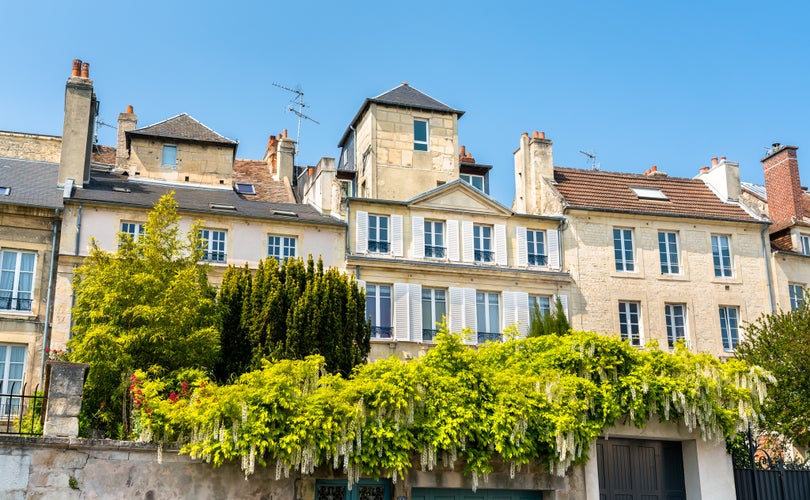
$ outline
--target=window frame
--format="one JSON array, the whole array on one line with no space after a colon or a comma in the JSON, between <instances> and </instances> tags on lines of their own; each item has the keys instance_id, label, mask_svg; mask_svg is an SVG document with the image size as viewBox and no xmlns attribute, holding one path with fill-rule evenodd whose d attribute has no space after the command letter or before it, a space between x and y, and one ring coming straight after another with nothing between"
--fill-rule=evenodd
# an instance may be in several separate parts
<instances>
[{"instance_id":1,"label":"window frame","mask_svg":"<svg viewBox=\"0 0 810 500\"><path fill-rule=\"evenodd\" d=\"M267 256L275 258L280 263L289 258L295 258L297 255L297 237L295 236L276 234L267 234ZM275 248L279 249L277 254L272 251ZM278 241L273 241L274 237Z\"/></svg>"},{"instance_id":2,"label":"window frame","mask_svg":"<svg viewBox=\"0 0 810 500\"><path fill-rule=\"evenodd\" d=\"M687 322L687 308L685 303L665 303L665 323L667 334L667 340L669 348L672 349L677 341L682 340L688 343ZM675 308L680 308L680 314L676 314ZM682 324L678 325L676 321L679 317Z\"/></svg>"},{"instance_id":3,"label":"window frame","mask_svg":"<svg viewBox=\"0 0 810 500\"><path fill-rule=\"evenodd\" d=\"M391 340L393 336L393 286L389 284L366 283L365 287L366 291L366 318L371 324L371 339L382 340ZM387 299L387 308L388 312L387 317L388 321L388 325L375 324L385 317L380 315L383 309L385 299ZM374 306L374 310L373 314L369 312L369 308L370 300ZM382 295L382 291L387 291L387 296Z\"/></svg>"},{"instance_id":4,"label":"window frame","mask_svg":"<svg viewBox=\"0 0 810 500\"><path fill-rule=\"evenodd\" d=\"M430 134L430 127L429 120L420 118L414 118L413 125L413 132L414 138L413 147L414 151L421 151L426 152L430 150L429 146ZM417 123L424 123L424 140L417 139Z\"/></svg>"},{"instance_id":5,"label":"window frame","mask_svg":"<svg viewBox=\"0 0 810 500\"><path fill-rule=\"evenodd\" d=\"M22 394L22 388L25 382L26 369L28 350L28 346L24 344L7 343L3 342L0 346L6 353L0 357L0 386L2 395L18 395ZM18 415L21 403L19 399L7 397L0 397L0 415L5 416L14 415ZM10 379L11 371L14 365L19 366L19 370L20 374L19 378ZM22 349L22 361L14 361L12 358L16 348L17 352Z\"/></svg>"},{"instance_id":6,"label":"window frame","mask_svg":"<svg viewBox=\"0 0 810 500\"><path fill-rule=\"evenodd\" d=\"M0 312L7 313L33 314L33 307L35 299L35 291L38 254L36 251L28 251L20 249L2 249L0 252L0 284L3 283L2 276L7 273L12 273L12 282L9 288L0 289L0 295L8 295L0 298ZM13 269L5 269L6 254L14 254L14 265ZM32 256L31 270L23 270L23 256ZM21 281L24 286L23 275L30 275L30 281L28 289L21 288ZM27 309L23 304L27 301ZM21 297L21 295L28 295L28 297Z\"/></svg>"},{"instance_id":7,"label":"window frame","mask_svg":"<svg viewBox=\"0 0 810 500\"><path fill-rule=\"evenodd\" d=\"M486 186L486 179L484 175L463 173L458 176L463 181L467 183L474 188L484 193L487 193ZM474 180L480 179L480 187L476 185L473 181Z\"/></svg>"},{"instance_id":8,"label":"window frame","mask_svg":"<svg viewBox=\"0 0 810 500\"><path fill-rule=\"evenodd\" d=\"M424 252L425 257L431 259L442 259L447 256L445 238L446 233L445 228L445 222L438 220L424 220L423 226ZM437 245L437 238L439 240Z\"/></svg>"},{"instance_id":9,"label":"window frame","mask_svg":"<svg viewBox=\"0 0 810 500\"><path fill-rule=\"evenodd\" d=\"M492 225L478 224L473 224L473 240L474 262L479 263L494 263L495 261L493 246L494 227ZM488 235L483 234L488 231Z\"/></svg>"},{"instance_id":10,"label":"window frame","mask_svg":"<svg viewBox=\"0 0 810 500\"><path fill-rule=\"evenodd\" d=\"M613 232L614 262L616 272L636 272L635 265L634 231L632 228L614 227Z\"/></svg>"},{"instance_id":11,"label":"window frame","mask_svg":"<svg viewBox=\"0 0 810 500\"><path fill-rule=\"evenodd\" d=\"M127 235L132 238L133 242L137 241L144 234L145 230L145 223L141 222L129 221L125 221L121 220L119 227L119 233L123 233ZM133 230L131 232L126 226L131 226Z\"/></svg>"},{"instance_id":12,"label":"window frame","mask_svg":"<svg viewBox=\"0 0 810 500\"><path fill-rule=\"evenodd\" d=\"M211 263L217 263L222 264L227 263L227 230L208 228L203 228L199 230L200 247L203 251L202 262ZM221 236L221 239L209 237L215 234ZM221 246L221 250L217 249L216 246Z\"/></svg>"},{"instance_id":13,"label":"window frame","mask_svg":"<svg viewBox=\"0 0 810 500\"><path fill-rule=\"evenodd\" d=\"M622 340L629 340L630 345L637 347L642 347L641 312L641 303L637 301L618 301L619 319L619 329ZM630 310L635 307L635 311ZM632 320L635 315L635 321Z\"/></svg>"},{"instance_id":14,"label":"window frame","mask_svg":"<svg viewBox=\"0 0 810 500\"><path fill-rule=\"evenodd\" d=\"M177 155L178 149L177 144L165 143L162 145L161 158L161 167L177 168ZM166 163L166 150L174 150L173 163Z\"/></svg>"},{"instance_id":15,"label":"window frame","mask_svg":"<svg viewBox=\"0 0 810 500\"><path fill-rule=\"evenodd\" d=\"M678 233L674 231L658 231L658 238L660 266L661 275L677 275L681 274L680 257L680 253L678 237Z\"/></svg>"},{"instance_id":16,"label":"window frame","mask_svg":"<svg viewBox=\"0 0 810 500\"><path fill-rule=\"evenodd\" d=\"M712 234L711 238L712 256L715 278L732 278L734 274L733 269L733 261L731 249L730 235L724 234ZM725 241L725 249L720 243ZM722 254L725 250L725 255Z\"/></svg>"},{"instance_id":17,"label":"window frame","mask_svg":"<svg viewBox=\"0 0 810 500\"><path fill-rule=\"evenodd\" d=\"M368 213L367 245L368 253L387 254L391 252L391 221L389 215L374 214ZM380 227L380 222L385 220L385 228ZM383 231L385 235L385 239L380 238Z\"/></svg>"},{"instance_id":18,"label":"window frame","mask_svg":"<svg viewBox=\"0 0 810 500\"><path fill-rule=\"evenodd\" d=\"M422 340L428 342L432 341L439 330L437 326L443 322L448 314L448 290L441 288L431 288L423 287L421 293L422 325ZM440 318L439 304L441 303L444 311Z\"/></svg>"},{"instance_id":19,"label":"window frame","mask_svg":"<svg viewBox=\"0 0 810 500\"><path fill-rule=\"evenodd\" d=\"M546 230L536 230L526 228L527 261L529 266L538 267L548 267L548 253L545 240L546 234Z\"/></svg>"},{"instance_id":20,"label":"window frame","mask_svg":"<svg viewBox=\"0 0 810 500\"><path fill-rule=\"evenodd\" d=\"M539 309L540 317L543 317L551 314L555 305L556 305L552 295L529 295L528 300L530 328L534 315L535 305ZM548 303L545 305L541 304L544 300Z\"/></svg>"},{"instance_id":21,"label":"window frame","mask_svg":"<svg viewBox=\"0 0 810 500\"><path fill-rule=\"evenodd\" d=\"M477 336L479 344L489 341L499 341L501 337L501 301L499 292L483 291L476 290L476 306ZM481 318L487 329L482 329ZM494 331L491 331L494 324Z\"/></svg>"},{"instance_id":22,"label":"window frame","mask_svg":"<svg viewBox=\"0 0 810 500\"><path fill-rule=\"evenodd\" d=\"M796 310L801 308L805 299L805 288L803 284L797 283L789 283L788 290L789 288L789 298L790 302L791 310Z\"/></svg>"},{"instance_id":23,"label":"window frame","mask_svg":"<svg viewBox=\"0 0 810 500\"><path fill-rule=\"evenodd\" d=\"M721 334L721 340L724 352L734 352L740 341L739 330L739 306L719 306L719 315ZM730 312L734 313L732 319Z\"/></svg>"},{"instance_id":24,"label":"window frame","mask_svg":"<svg viewBox=\"0 0 810 500\"><path fill-rule=\"evenodd\" d=\"M810 235L806 234L799 233L799 242L801 249L801 255L810 255Z\"/></svg>"}]
</instances>

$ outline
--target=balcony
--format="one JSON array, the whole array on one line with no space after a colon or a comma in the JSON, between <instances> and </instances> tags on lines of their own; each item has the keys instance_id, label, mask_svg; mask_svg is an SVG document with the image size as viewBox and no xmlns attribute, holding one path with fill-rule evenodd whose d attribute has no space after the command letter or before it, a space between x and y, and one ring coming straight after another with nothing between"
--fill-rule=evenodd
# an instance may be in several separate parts
<instances>
[{"instance_id":1,"label":"balcony","mask_svg":"<svg viewBox=\"0 0 810 500\"><path fill-rule=\"evenodd\" d=\"M425 256L427 258L444 258L446 251L445 247L435 246L427 246L427 244L424 248Z\"/></svg>"},{"instance_id":2,"label":"balcony","mask_svg":"<svg viewBox=\"0 0 810 500\"><path fill-rule=\"evenodd\" d=\"M389 253L389 249L390 245L388 241L378 241L368 240L368 249L369 253Z\"/></svg>"},{"instance_id":3,"label":"balcony","mask_svg":"<svg viewBox=\"0 0 810 500\"><path fill-rule=\"evenodd\" d=\"M486 342L501 342L501 333L481 332L477 332L478 344L482 344Z\"/></svg>"},{"instance_id":4,"label":"balcony","mask_svg":"<svg viewBox=\"0 0 810 500\"><path fill-rule=\"evenodd\" d=\"M474 258L475 262L490 263L494 261L494 252L486 250L474 250Z\"/></svg>"},{"instance_id":5,"label":"balcony","mask_svg":"<svg viewBox=\"0 0 810 500\"><path fill-rule=\"evenodd\" d=\"M540 254L528 254L528 264L531 266L547 266L547 256Z\"/></svg>"},{"instance_id":6,"label":"balcony","mask_svg":"<svg viewBox=\"0 0 810 500\"><path fill-rule=\"evenodd\" d=\"M370 335L372 339L391 339L393 332L393 327L389 326L371 326L371 335Z\"/></svg>"},{"instance_id":7,"label":"balcony","mask_svg":"<svg viewBox=\"0 0 810 500\"><path fill-rule=\"evenodd\" d=\"M18 311L31 312L33 299L27 299L7 297L0 297L0 310L11 311Z\"/></svg>"}]
</instances>

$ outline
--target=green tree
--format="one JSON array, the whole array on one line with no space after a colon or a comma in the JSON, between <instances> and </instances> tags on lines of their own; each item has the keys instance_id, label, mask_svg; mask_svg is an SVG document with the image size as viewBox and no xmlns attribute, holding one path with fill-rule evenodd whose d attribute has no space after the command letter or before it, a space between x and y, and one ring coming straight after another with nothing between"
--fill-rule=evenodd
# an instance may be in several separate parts
<instances>
[{"instance_id":1,"label":"green tree","mask_svg":"<svg viewBox=\"0 0 810 500\"><path fill-rule=\"evenodd\" d=\"M771 388L763 409L764 420L762 424L767 431L775 431L789 438L796 444L805 446L810 444L810 308L807 301L802 307L791 311L762 316L755 322L745 326L746 334L745 338L737 347L737 357L766 368L771 372L777 381L776 386Z\"/></svg>"},{"instance_id":2,"label":"green tree","mask_svg":"<svg viewBox=\"0 0 810 500\"><path fill-rule=\"evenodd\" d=\"M249 370L252 353L248 327L242 321L241 317L243 308L249 305L252 275L246 264L243 268L230 266L224 274L217 298L218 316L218 328L220 336L221 354L214 368L214 373L218 382L225 382L230 376L242 374Z\"/></svg>"},{"instance_id":3,"label":"green tree","mask_svg":"<svg viewBox=\"0 0 810 500\"><path fill-rule=\"evenodd\" d=\"M71 360L90 364L83 401L83 423L111 435L126 435L128 390L131 374L138 369L154 375L166 375L183 368L198 367L212 367L219 350L219 339L215 325L215 294L207 279L207 267L197 264L201 256L197 224L184 237L179 234L177 204L171 193L161 198L148 215L144 233L136 239L119 232L119 249L114 253L103 251L95 240L91 240L90 254L74 275L75 304L73 310L72 338L68 344Z\"/></svg>"},{"instance_id":4,"label":"green tree","mask_svg":"<svg viewBox=\"0 0 810 500\"><path fill-rule=\"evenodd\" d=\"M531 318L528 336L535 337L552 334L564 335L570 332L571 328L559 297L557 297L554 303L554 310L546 314L542 313L537 302L534 303L534 307L530 312Z\"/></svg>"}]
</instances>

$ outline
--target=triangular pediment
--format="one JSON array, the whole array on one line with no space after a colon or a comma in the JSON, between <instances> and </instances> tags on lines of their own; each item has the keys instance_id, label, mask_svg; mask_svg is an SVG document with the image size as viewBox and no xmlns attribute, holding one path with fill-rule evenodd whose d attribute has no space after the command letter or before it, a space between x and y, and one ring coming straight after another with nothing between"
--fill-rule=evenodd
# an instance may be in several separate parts
<instances>
[{"instance_id":1,"label":"triangular pediment","mask_svg":"<svg viewBox=\"0 0 810 500\"><path fill-rule=\"evenodd\" d=\"M514 215L511 210L463 181L458 179L443 185L412 198L406 202L409 207L438 210L461 211L475 213L501 215Z\"/></svg>"}]
</instances>

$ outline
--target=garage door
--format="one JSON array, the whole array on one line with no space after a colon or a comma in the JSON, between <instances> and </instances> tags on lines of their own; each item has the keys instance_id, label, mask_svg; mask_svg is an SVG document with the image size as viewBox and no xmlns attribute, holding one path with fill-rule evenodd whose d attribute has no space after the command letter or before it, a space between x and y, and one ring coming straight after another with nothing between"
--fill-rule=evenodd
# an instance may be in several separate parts
<instances>
[{"instance_id":1,"label":"garage door","mask_svg":"<svg viewBox=\"0 0 810 500\"><path fill-rule=\"evenodd\" d=\"M475 492L469 489L433 489L413 488L411 498L413 500L541 500L543 496L542 492L536 491L500 490L483 490L479 489Z\"/></svg>"},{"instance_id":2,"label":"garage door","mask_svg":"<svg viewBox=\"0 0 810 500\"><path fill-rule=\"evenodd\" d=\"M682 500L686 498L684 476L682 448L679 442L621 439L597 440L597 454L600 494L600 500Z\"/></svg>"}]
</instances>

